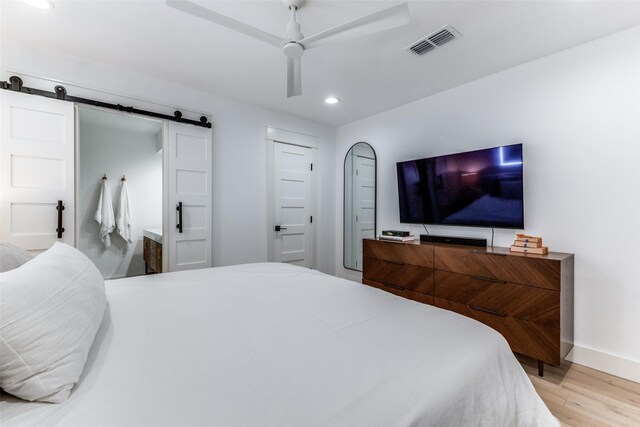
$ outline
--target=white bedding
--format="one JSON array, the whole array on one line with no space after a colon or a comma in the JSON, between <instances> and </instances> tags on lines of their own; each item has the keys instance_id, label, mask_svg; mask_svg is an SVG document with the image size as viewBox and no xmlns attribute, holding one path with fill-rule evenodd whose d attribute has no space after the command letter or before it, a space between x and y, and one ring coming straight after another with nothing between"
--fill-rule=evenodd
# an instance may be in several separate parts
<instances>
[{"instance_id":1,"label":"white bedding","mask_svg":"<svg viewBox=\"0 0 640 427\"><path fill-rule=\"evenodd\" d=\"M237 266L155 275L106 282L109 306L80 383L74 389L69 400L61 404L23 402L3 394L0 404L0 423L3 427L26 426L279 426L505 426L559 426L557 420L549 412L501 335L489 328L463 316L401 298L376 289L306 269L283 264L252 264Z\"/></svg>"}]
</instances>

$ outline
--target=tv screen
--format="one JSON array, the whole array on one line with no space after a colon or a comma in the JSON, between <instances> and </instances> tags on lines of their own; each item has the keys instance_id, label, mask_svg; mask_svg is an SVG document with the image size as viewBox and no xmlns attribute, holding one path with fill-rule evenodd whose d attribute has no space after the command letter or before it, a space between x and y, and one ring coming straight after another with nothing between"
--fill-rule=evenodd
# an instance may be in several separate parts
<instances>
[{"instance_id":1,"label":"tv screen","mask_svg":"<svg viewBox=\"0 0 640 427\"><path fill-rule=\"evenodd\" d=\"M523 184L523 167L522 144L506 146L402 162L397 163L400 219L400 223L490 227L524 229Z\"/></svg>"}]
</instances>

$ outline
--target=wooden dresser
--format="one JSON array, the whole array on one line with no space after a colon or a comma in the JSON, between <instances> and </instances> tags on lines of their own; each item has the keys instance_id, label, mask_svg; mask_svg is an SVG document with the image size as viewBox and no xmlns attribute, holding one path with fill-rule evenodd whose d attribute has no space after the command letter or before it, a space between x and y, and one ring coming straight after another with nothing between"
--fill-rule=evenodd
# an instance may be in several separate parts
<instances>
[{"instance_id":1,"label":"wooden dresser","mask_svg":"<svg viewBox=\"0 0 640 427\"><path fill-rule=\"evenodd\" d=\"M573 288L574 254L552 253L545 255L512 253L506 248L482 248L417 242L409 243L399 243L365 239L363 243L363 283L400 296L456 312L475 319L495 329L505 337L514 352L538 359L539 375L543 374L543 362L557 366L573 346Z\"/></svg>"}]
</instances>

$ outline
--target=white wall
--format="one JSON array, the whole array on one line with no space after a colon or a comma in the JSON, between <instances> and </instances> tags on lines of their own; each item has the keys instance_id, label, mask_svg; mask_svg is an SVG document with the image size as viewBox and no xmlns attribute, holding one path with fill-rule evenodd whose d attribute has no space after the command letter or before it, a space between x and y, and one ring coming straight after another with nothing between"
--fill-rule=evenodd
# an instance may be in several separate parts
<instances>
[{"instance_id":1,"label":"white wall","mask_svg":"<svg viewBox=\"0 0 640 427\"><path fill-rule=\"evenodd\" d=\"M378 231L387 228L411 229L417 237L422 229L399 224L395 165L397 161L520 142L524 142L525 194L525 223L527 232L541 235L552 251L575 252L575 342L579 346L574 353L574 360L640 380L640 349L640 259L637 254L640 235L640 193L638 171L640 156L640 26L629 30L513 68L372 117L339 128L336 167L341 169L344 156L353 143L364 140L373 146L378 156ZM453 227L431 227L432 234L490 237L490 230ZM342 269L341 223L337 220L336 267L339 275L359 280L359 275ZM496 245L508 246L515 236L513 231L497 230ZM339 173L336 201L338 219L342 214L342 177ZM612 355L603 364L587 354ZM627 369L616 369L615 361L628 360Z\"/></svg>"},{"instance_id":2,"label":"white wall","mask_svg":"<svg viewBox=\"0 0 640 427\"><path fill-rule=\"evenodd\" d=\"M83 121L83 115L81 110L79 130L79 169L77 202L80 215L78 242L78 248L92 260L105 278L116 278L144 274L143 245L143 228L162 228L162 170L163 166L162 147L162 134L121 129ZM102 186L102 175L106 173L109 177L114 213L118 212L119 202L118 196L121 190L120 177L126 175L133 220L132 236L134 241L130 246L114 231L111 235L111 247L105 248L99 237L99 225L94 219Z\"/></svg>"},{"instance_id":3,"label":"white wall","mask_svg":"<svg viewBox=\"0 0 640 427\"><path fill-rule=\"evenodd\" d=\"M187 88L172 82L167 82L71 57L65 57L10 44L5 42L0 57L3 81L14 73L22 76L26 85L51 90L55 84L28 75L62 81L70 95L93 97L122 104L138 106L172 114L175 108L181 108L186 118L198 118L201 113L210 114L213 125L213 262L215 266L267 261L266 125L319 137L318 161L316 165L319 176L317 232L318 270L329 273L335 273L335 233L325 231L335 229L335 128L274 111L264 109ZM99 93L81 87L101 90L111 93ZM123 95L114 96L113 93L126 95L137 100L128 99Z\"/></svg>"}]
</instances>

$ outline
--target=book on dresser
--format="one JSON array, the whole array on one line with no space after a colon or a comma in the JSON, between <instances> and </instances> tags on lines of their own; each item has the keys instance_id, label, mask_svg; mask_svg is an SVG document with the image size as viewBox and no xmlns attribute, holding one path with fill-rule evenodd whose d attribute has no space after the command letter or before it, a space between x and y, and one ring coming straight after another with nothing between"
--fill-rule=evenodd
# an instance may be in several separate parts
<instances>
[{"instance_id":1,"label":"book on dresser","mask_svg":"<svg viewBox=\"0 0 640 427\"><path fill-rule=\"evenodd\" d=\"M409 231L389 230L383 230L381 234L382 236L387 237L391 236L398 237L406 237L410 236L410 232Z\"/></svg>"},{"instance_id":2,"label":"book on dresser","mask_svg":"<svg viewBox=\"0 0 640 427\"><path fill-rule=\"evenodd\" d=\"M514 245L509 249L513 252L525 253L538 254L542 255L548 253L548 248L546 247L531 247Z\"/></svg>"},{"instance_id":3,"label":"book on dresser","mask_svg":"<svg viewBox=\"0 0 640 427\"><path fill-rule=\"evenodd\" d=\"M532 236L519 233L520 234L516 234L516 241L519 241L527 243L537 243L541 244L542 242L542 238L538 236Z\"/></svg>"},{"instance_id":4,"label":"book on dresser","mask_svg":"<svg viewBox=\"0 0 640 427\"><path fill-rule=\"evenodd\" d=\"M378 237L381 240L385 240L399 242L408 242L413 241L415 240L415 236L410 235L404 236L386 235L382 235Z\"/></svg>"},{"instance_id":5,"label":"book on dresser","mask_svg":"<svg viewBox=\"0 0 640 427\"><path fill-rule=\"evenodd\" d=\"M511 252L509 248L483 248L422 242L417 241L400 245L380 240L364 239L363 244L363 284L378 288L399 296L452 311L475 319L493 328L503 335L513 351L537 359L539 366L539 374L542 375L544 363L558 366L573 346L573 284L574 254L549 252L545 255Z\"/></svg>"},{"instance_id":6,"label":"book on dresser","mask_svg":"<svg viewBox=\"0 0 640 427\"><path fill-rule=\"evenodd\" d=\"M534 248L538 248L542 247L542 241L534 242L530 242L518 240L516 239L514 242L513 246L523 247Z\"/></svg>"},{"instance_id":7,"label":"book on dresser","mask_svg":"<svg viewBox=\"0 0 640 427\"><path fill-rule=\"evenodd\" d=\"M521 234L517 234L513 244L510 248L511 252L516 252L530 254L536 254L543 255L548 253L548 248L542 245L542 238L537 236L532 236Z\"/></svg>"}]
</instances>

